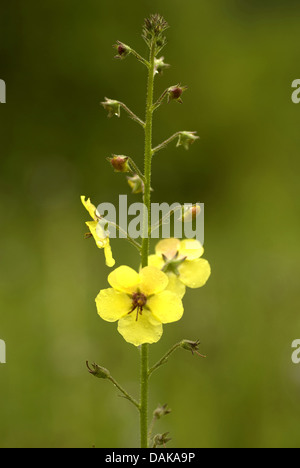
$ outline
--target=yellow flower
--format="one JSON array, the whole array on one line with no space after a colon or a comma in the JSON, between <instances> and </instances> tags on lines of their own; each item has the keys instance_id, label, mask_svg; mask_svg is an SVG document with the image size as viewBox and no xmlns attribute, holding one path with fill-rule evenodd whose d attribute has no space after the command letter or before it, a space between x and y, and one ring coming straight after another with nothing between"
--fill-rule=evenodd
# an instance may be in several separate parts
<instances>
[{"instance_id":1,"label":"yellow flower","mask_svg":"<svg viewBox=\"0 0 300 468\"><path fill-rule=\"evenodd\" d=\"M168 290L174 291L182 297L184 296L186 290L186 286L192 288L198 288L204 286L211 274L211 269L207 260L200 258L203 254L204 250L200 242L194 239L180 240L173 238L160 241L156 246L156 254L149 257L149 265L156 267L165 272L169 278Z\"/></svg>"},{"instance_id":2,"label":"yellow flower","mask_svg":"<svg viewBox=\"0 0 300 468\"><path fill-rule=\"evenodd\" d=\"M81 200L83 204L89 213L93 220L85 223L89 228L91 235L93 236L96 243L97 247L104 250L106 261L106 266L112 267L115 265L115 261L113 258L108 235L104 228L105 221L100 219L97 215L97 211L95 206L91 203L90 199L86 200L85 196L81 196Z\"/></svg>"},{"instance_id":3,"label":"yellow flower","mask_svg":"<svg viewBox=\"0 0 300 468\"><path fill-rule=\"evenodd\" d=\"M146 343L156 343L161 337L163 332L163 328L162 324L170 323L179 320L183 314L183 307L181 299L178 295L165 289L168 285L168 279L167 275L158 269L150 266L142 269L139 273L127 266L121 266L112 272L108 277L108 281L112 288L102 290L96 298L96 302L98 313L101 318L109 322L113 322L118 321L118 331L126 341L136 346Z\"/></svg>"}]
</instances>

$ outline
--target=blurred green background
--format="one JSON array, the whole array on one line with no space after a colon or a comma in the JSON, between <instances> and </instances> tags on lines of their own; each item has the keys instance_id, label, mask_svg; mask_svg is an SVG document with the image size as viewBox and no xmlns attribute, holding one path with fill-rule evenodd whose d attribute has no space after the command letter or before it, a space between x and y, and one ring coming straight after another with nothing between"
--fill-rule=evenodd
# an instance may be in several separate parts
<instances>
[{"instance_id":1,"label":"blurred green background","mask_svg":"<svg viewBox=\"0 0 300 468\"><path fill-rule=\"evenodd\" d=\"M139 352L116 332L116 325L102 321L97 315L94 300L100 289L107 287L108 269L93 241L83 241L88 216L80 202L80 194L90 196L94 202L117 202L119 193L129 193L124 176L112 172L105 159L110 153L131 155L142 166L143 154L143 131L123 113L122 118L109 120L99 103L106 96L124 101L142 118L145 104L146 69L131 56L124 63L113 59L112 44L121 39L143 54L147 51L140 34L144 17L159 11L169 21L168 45L162 53L172 66L156 83L156 94L179 82L190 87L181 106L171 102L155 113L154 138L156 145L177 130L197 130L202 138L187 152L173 144L155 158L153 166L153 202L205 202L205 256L212 265L213 275L205 288L186 293L184 318L179 322L164 327L164 336L151 350L151 362L155 362L172 345L183 338L202 340L201 351L209 356L206 361L179 350L151 380L150 409L167 402L174 411L157 425L157 432L171 431L171 447L300 447L300 367L291 363L291 342L300 337L299 290L300 233L299 190L300 107L291 102L291 82L299 77L299 2L270 0L158 1L104 1L12 0L1 5L0 26L0 77L7 82L7 104L0 107L0 212L2 220L0 262L0 338L7 342L7 365L0 365L0 447L136 447L139 439L137 411L108 383L91 378L85 367L85 360L94 361L110 369L115 378L134 394L139 395ZM139 261L135 250L123 240L111 241L117 265L126 263L137 269Z\"/></svg>"}]
</instances>

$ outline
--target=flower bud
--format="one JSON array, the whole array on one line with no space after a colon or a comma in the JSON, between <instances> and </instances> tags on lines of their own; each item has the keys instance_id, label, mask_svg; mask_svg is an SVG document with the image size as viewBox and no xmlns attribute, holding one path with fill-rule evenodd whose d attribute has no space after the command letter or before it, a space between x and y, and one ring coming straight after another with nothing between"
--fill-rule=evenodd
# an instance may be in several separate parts
<instances>
[{"instance_id":1,"label":"flower bud","mask_svg":"<svg viewBox=\"0 0 300 468\"><path fill-rule=\"evenodd\" d=\"M127 57L131 52L131 48L125 44L119 41L116 42L118 43L113 46L116 48L118 54L114 57L118 59L123 59Z\"/></svg>"},{"instance_id":2,"label":"flower bud","mask_svg":"<svg viewBox=\"0 0 300 468\"><path fill-rule=\"evenodd\" d=\"M140 177L138 176L140 175L135 174L135 175L131 177L127 177L128 183L132 190L132 193L135 194L144 193L144 183Z\"/></svg>"},{"instance_id":3,"label":"flower bud","mask_svg":"<svg viewBox=\"0 0 300 468\"><path fill-rule=\"evenodd\" d=\"M101 379L106 379L110 377L110 372L106 369L103 367L96 365L98 364L93 363L92 366L92 370L89 366L88 360L86 363L89 373L94 376Z\"/></svg>"},{"instance_id":4,"label":"flower bud","mask_svg":"<svg viewBox=\"0 0 300 468\"><path fill-rule=\"evenodd\" d=\"M171 409L169 409L167 404L166 404L162 406L160 405L158 406L153 413L153 417L157 419L159 419L164 416L170 413L171 411Z\"/></svg>"},{"instance_id":5,"label":"flower bud","mask_svg":"<svg viewBox=\"0 0 300 468\"><path fill-rule=\"evenodd\" d=\"M200 137L195 134L198 132L181 132L178 140L177 147L182 146L187 150L189 149L190 145L200 138Z\"/></svg>"},{"instance_id":6,"label":"flower bud","mask_svg":"<svg viewBox=\"0 0 300 468\"><path fill-rule=\"evenodd\" d=\"M195 341L186 340L182 340L180 344L180 346L184 349L192 352L192 354L196 353L197 354L201 357L205 358L207 357L203 355L198 352L199 348L200 342L199 340Z\"/></svg>"},{"instance_id":7,"label":"flower bud","mask_svg":"<svg viewBox=\"0 0 300 468\"><path fill-rule=\"evenodd\" d=\"M170 68L170 65L165 63L164 62L164 57L162 57L158 59L155 58L155 63L154 61L155 67L155 74L163 74L163 71L166 69Z\"/></svg>"},{"instance_id":8,"label":"flower bud","mask_svg":"<svg viewBox=\"0 0 300 468\"><path fill-rule=\"evenodd\" d=\"M143 37L149 47L154 43L156 48L156 54L158 54L161 49L166 45L166 39L163 33L169 27L167 23L161 15L155 14L146 19L144 24L142 37Z\"/></svg>"},{"instance_id":9,"label":"flower bud","mask_svg":"<svg viewBox=\"0 0 300 468\"><path fill-rule=\"evenodd\" d=\"M183 209L182 220L186 222L191 222L197 218L201 211L201 206L197 204L190 207L184 208Z\"/></svg>"},{"instance_id":10,"label":"flower bud","mask_svg":"<svg viewBox=\"0 0 300 468\"><path fill-rule=\"evenodd\" d=\"M107 158L107 159L111 164L115 171L116 172L122 172L120 173L130 172L130 169L128 161L128 157L124 156L120 156L114 155L113 156L112 158Z\"/></svg>"},{"instance_id":11,"label":"flower bud","mask_svg":"<svg viewBox=\"0 0 300 468\"><path fill-rule=\"evenodd\" d=\"M181 85L177 85L169 88L167 93L168 97L168 102L171 102L169 101L174 100L180 103L184 103L183 102L181 98L183 92L187 90L187 88L186 86L182 87Z\"/></svg>"},{"instance_id":12,"label":"flower bud","mask_svg":"<svg viewBox=\"0 0 300 468\"><path fill-rule=\"evenodd\" d=\"M170 432L167 432L163 434L157 434L153 439L153 445L154 447L162 445L165 446L165 444L171 440L171 438L167 437L169 433Z\"/></svg>"},{"instance_id":13,"label":"flower bud","mask_svg":"<svg viewBox=\"0 0 300 468\"><path fill-rule=\"evenodd\" d=\"M101 103L105 110L108 111L108 117L110 118L114 116L120 117L120 111L121 107L119 102L118 101L107 98L105 98L105 102L103 102Z\"/></svg>"}]
</instances>

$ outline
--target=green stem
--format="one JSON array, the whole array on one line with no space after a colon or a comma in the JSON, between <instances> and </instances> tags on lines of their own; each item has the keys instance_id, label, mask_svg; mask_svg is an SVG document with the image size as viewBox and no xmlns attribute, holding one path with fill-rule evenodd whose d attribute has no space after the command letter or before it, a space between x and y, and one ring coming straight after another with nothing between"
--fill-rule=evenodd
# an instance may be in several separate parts
<instances>
[{"instance_id":1,"label":"green stem","mask_svg":"<svg viewBox=\"0 0 300 468\"><path fill-rule=\"evenodd\" d=\"M144 176L138 167L135 163L132 158L128 157L128 161L130 166L131 166L133 176L135 174L137 174L143 182L145 182L145 178Z\"/></svg>"},{"instance_id":2,"label":"green stem","mask_svg":"<svg viewBox=\"0 0 300 468\"><path fill-rule=\"evenodd\" d=\"M181 342L176 344L152 367L150 368L148 372L148 374L149 378L151 374L161 366L167 362L168 360L168 359L173 352L180 347L181 347Z\"/></svg>"},{"instance_id":3,"label":"green stem","mask_svg":"<svg viewBox=\"0 0 300 468\"><path fill-rule=\"evenodd\" d=\"M160 97L153 106L153 111L154 111L162 104L165 97L166 97L169 90L170 89L166 89L162 94Z\"/></svg>"},{"instance_id":4,"label":"green stem","mask_svg":"<svg viewBox=\"0 0 300 468\"><path fill-rule=\"evenodd\" d=\"M131 53L135 56L135 58L145 65L148 69L149 67L149 62L143 58L140 54L135 51L134 49L130 48Z\"/></svg>"},{"instance_id":5,"label":"green stem","mask_svg":"<svg viewBox=\"0 0 300 468\"><path fill-rule=\"evenodd\" d=\"M121 386L112 376L109 376L108 379L109 380L113 383L113 385L121 391L126 399L130 401L133 405L137 407L138 411L140 408L140 406L138 402L122 387Z\"/></svg>"},{"instance_id":6,"label":"green stem","mask_svg":"<svg viewBox=\"0 0 300 468\"><path fill-rule=\"evenodd\" d=\"M180 132L177 132L169 138L159 145L153 149L153 153L157 153L159 151L163 149L170 143L173 141L183 133L179 131Z\"/></svg>"},{"instance_id":7,"label":"green stem","mask_svg":"<svg viewBox=\"0 0 300 468\"><path fill-rule=\"evenodd\" d=\"M128 108L123 102L117 101L120 106L127 112L132 119L138 123L144 128L145 128L145 123Z\"/></svg>"},{"instance_id":8,"label":"green stem","mask_svg":"<svg viewBox=\"0 0 300 468\"><path fill-rule=\"evenodd\" d=\"M141 387L140 410L140 428L141 448L148 448L148 377L149 345L144 343L141 347Z\"/></svg>"},{"instance_id":9,"label":"green stem","mask_svg":"<svg viewBox=\"0 0 300 468\"><path fill-rule=\"evenodd\" d=\"M115 228L116 229L125 236L126 236L126 238L140 253L142 248L141 244L140 244L136 241L125 231L117 224L113 222L109 221L107 221L107 225L109 225ZM101 219L100 217L99 219Z\"/></svg>"},{"instance_id":10,"label":"green stem","mask_svg":"<svg viewBox=\"0 0 300 468\"><path fill-rule=\"evenodd\" d=\"M153 107L154 81L155 44L153 40L150 51L149 69L147 91L147 101L145 127L145 146L144 175L145 179L144 204L147 210L144 214L144 224L142 245L141 260L143 269L148 265L149 243L149 229L151 225L151 165L153 152L152 151L152 129ZM148 448L148 387L149 349L149 344L143 344L141 348L141 387L140 410L140 426L141 448Z\"/></svg>"},{"instance_id":11,"label":"green stem","mask_svg":"<svg viewBox=\"0 0 300 468\"><path fill-rule=\"evenodd\" d=\"M152 108L153 104L154 82L154 68L155 48L154 44L151 49L150 58L150 64L148 80L147 95L146 124L145 122L145 148L144 171L145 182L144 199L144 204L147 210L144 216L144 236L142 244L142 267L148 266L149 244L148 229L151 225L151 167L153 151L152 150L152 126L153 110Z\"/></svg>"}]
</instances>

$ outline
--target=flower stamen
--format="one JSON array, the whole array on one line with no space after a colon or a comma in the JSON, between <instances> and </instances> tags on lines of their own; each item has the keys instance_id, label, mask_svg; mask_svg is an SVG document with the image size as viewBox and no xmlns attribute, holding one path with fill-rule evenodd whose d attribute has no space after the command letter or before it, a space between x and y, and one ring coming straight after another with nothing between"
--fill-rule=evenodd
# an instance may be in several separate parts
<instances>
[{"instance_id":1,"label":"flower stamen","mask_svg":"<svg viewBox=\"0 0 300 468\"><path fill-rule=\"evenodd\" d=\"M129 313L130 314L136 310L137 310L136 315L136 321L138 321L138 318L139 314L142 315L143 310L147 302L147 299L145 295L140 292L137 292L132 295L132 308Z\"/></svg>"}]
</instances>

